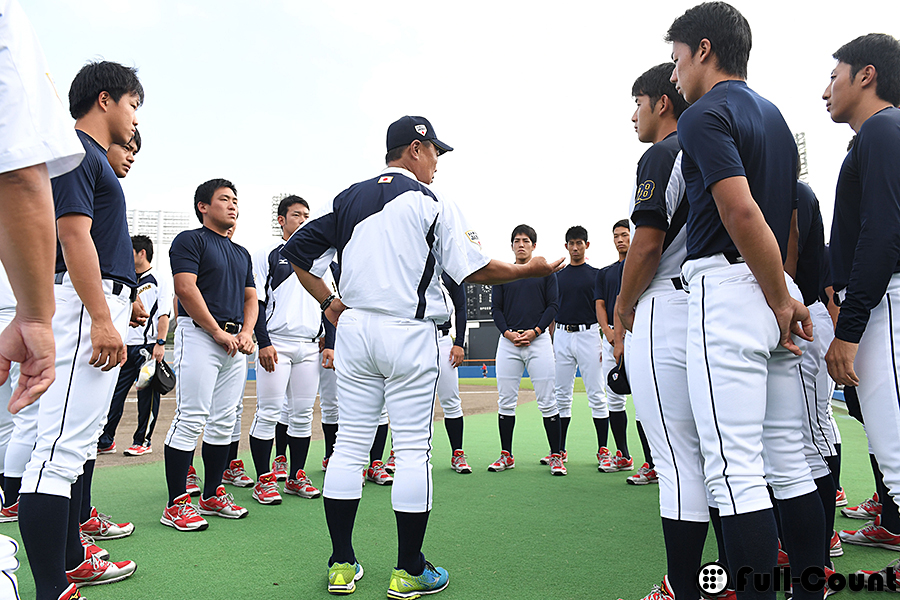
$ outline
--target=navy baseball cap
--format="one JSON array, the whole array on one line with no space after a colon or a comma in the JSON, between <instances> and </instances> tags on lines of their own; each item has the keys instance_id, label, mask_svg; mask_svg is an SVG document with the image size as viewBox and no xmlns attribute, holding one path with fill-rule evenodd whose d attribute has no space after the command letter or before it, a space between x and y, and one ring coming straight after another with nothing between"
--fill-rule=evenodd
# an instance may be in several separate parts
<instances>
[{"instance_id":1,"label":"navy baseball cap","mask_svg":"<svg viewBox=\"0 0 900 600\"><path fill-rule=\"evenodd\" d=\"M453 148L437 139L434 129L428 120L423 117L406 115L390 125L387 132L387 151L406 146L416 140L427 140L434 144L438 151L438 155L454 150Z\"/></svg>"}]
</instances>

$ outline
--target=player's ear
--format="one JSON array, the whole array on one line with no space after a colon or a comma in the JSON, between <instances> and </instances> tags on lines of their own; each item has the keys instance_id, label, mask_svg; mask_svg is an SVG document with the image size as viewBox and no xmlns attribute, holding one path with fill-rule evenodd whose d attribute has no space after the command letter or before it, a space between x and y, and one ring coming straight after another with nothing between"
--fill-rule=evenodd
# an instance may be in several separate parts
<instances>
[{"instance_id":1,"label":"player's ear","mask_svg":"<svg viewBox=\"0 0 900 600\"><path fill-rule=\"evenodd\" d=\"M663 116L667 110L671 110L671 101L667 95L662 95L658 101L657 108L659 116Z\"/></svg>"},{"instance_id":2,"label":"player's ear","mask_svg":"<svg viewBox=\"0 0 900 600\"><path fill-rule=\"evenodd\" d=\"M708 60L712 54L712 46L710 40L704 37L698 44L698 48L694 55L698 61L702 63Z\"/></svg>"},{"instance_id":3,"label":"player's ear","mask_svg":"<svg viewBox=\"0 0 900 600\"><path fill-rule=\"evenodd\" d=\"M862 68L857 74L856 78L858 78L859 84L863 89L876 83L877 79L877 71L874 65L869 64Z\"/></svg>"},{"instance_id":4,"label":"player's ear","mask_svg":"<svg viewBox=\"0 0 900 600\"><path fill-rule=\"evenodd\" d=\"M590 243L589 241L585 241L585 249L588 249L590 247Z\"/></svg>"}]
</instances>

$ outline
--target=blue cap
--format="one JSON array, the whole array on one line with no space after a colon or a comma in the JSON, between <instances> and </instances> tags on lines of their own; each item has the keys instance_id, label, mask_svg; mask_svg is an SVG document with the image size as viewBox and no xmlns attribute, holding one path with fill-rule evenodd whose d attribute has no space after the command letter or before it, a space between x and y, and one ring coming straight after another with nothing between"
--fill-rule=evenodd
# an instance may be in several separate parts
<instances>
[{"instance_id":1,"label":"blue cap","mask_svg":"<svg viewBox=\"0 0 900 600\"><path fill-rule=\"evenodd\" d=\"M453 148L437 139L434 129L428 120L423 117L406 115L390 125L387 132L387 151L400 147L404 147L416 140L427 140L434 144L438 151L438 155L454 150Z\"/></svg>"}]
</instances>

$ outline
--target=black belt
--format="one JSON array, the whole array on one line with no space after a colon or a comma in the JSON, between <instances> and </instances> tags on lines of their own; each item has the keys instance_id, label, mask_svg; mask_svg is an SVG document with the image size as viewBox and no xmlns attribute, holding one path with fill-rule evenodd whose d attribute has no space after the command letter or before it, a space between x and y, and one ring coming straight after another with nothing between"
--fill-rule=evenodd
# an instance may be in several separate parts
<instances>
[{"instance_id":1,"label":"black belt","mask_svg":"<svg viewBox=\"0 0 900 600\"><path fill-rule=\"evenodd\" d=\"M558 323L558 326L562 329L568 332L578 332L588 330L592 327L592 324L564 324Z\"/></svg>"},{"instance_id":2,"label":"black belt","mask_svg":"<svg viewBox=\"0 0 900 600\"><path fill-rule=\"evenodd\" d=\"M676 290L684 290L684 286L681 277L675 277L671 279L671 281Z\"/></svg>"},{"instance_id":3,"label":"black belt","mask_svg":"<svg viewBox=\"0 0 900 600\"><path fill-rule=\"evenodd\" d=\"M229 321L217 321L217 325L226 333L234 335L240 332L243 324ZM191 320L195 327L202 329L202 326L197 323L198 322Z\"/></svg>"},{"instance_id":4,"label":"black belt","mask_svg":"<svg viewBox=\"0 0 900 600\"><path fill-rule=\"evenodd\" d=\"M113 284L112 289L112 294L116 296L120 295L123 290L128 287L130 294L130 301L133 302L137 299L137 288L128 286L118 281L110 280ZM55 273L54 282L57 286L63 284L66 271Z\"/></svg>"},{"instance_id":5,"label":"black belt","mask_svg":"<svg viewBox=\"0 0 900 600\"><path fill-rule=\"evenodd\" d=\"M745 263L744 258L737 252L733 252L730 251L726 252L722 252L727 261L732 265L737 264Z\"/></svg>"},{"instance_id":6,"label":"black belt","mask_svg":"<svg viewBox=\"0 0 900 600\"><path fill-rule=\"evenodd\" d=\"M448 335L449 335L449 328L448 330L438 329L440 337L444 337Z\"/></svg>"}]
</instances>

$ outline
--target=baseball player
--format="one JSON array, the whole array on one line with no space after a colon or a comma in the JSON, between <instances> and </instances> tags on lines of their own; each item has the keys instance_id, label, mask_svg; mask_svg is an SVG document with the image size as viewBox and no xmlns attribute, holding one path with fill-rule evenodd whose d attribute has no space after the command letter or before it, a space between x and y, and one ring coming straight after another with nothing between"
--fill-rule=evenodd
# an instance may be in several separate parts
<instances>
[{"instance_id":1,"label":"baseball player","mask_svg":"<svg viewBox=\"0 0 900 600\"><path fill-rule=\"evenodd\" d=\"M257 376L257 408L250 430L250 445L257 474L253 497L262 504L280 504L276 474L269 469L276 424L287 394L289 408L288 444L292 462L285 492L307 498L319 497L320 491L314 487L304 471L311 435L312 416L319 380L319 340L325 333L322 314L316 302L297 280L288 261L280 255L280 250L293 233L309 218L309 203L297 196L288 196L279 203L277 218L283 232L282 239L256 253L253 262L260 313L255 329L259 350L258 363L262 367Z\"/></svg>"},{"instance_id":2,"label":"baseball player","mask_svg":"<svg viewBox=\"0 0 900 600\"><path fill-rule=\"evenodd\" d=\"M555 359L555 396L561 423L561 441L560 445L563 462L567 462L566 443L567 431L571 418L571 410L576 370L580 368L598 438L602 435L605 440L608 429L609 412L601 379L601 342L595 307L594 290L598 269L586 263L586 251L590 246L587 230L581 226L572 226L565 233L565 246L570 258L569 263L557 276L559 295L559 309L554 341ZM549 456L541 460L541 464L549 464Z\"/></svg>"},{"instance_id":3,"label":"baseball player","mask_svg":"<svg viewBox=\"0 0 900 600\"><path fill-rule=\"evenodd\" d=\"M181 531L204 530L209 525L200 514L235 519L246 517L248 510L237 505L220 483L226 467L236 418L237 400L243 393L247 364L245 355L252 354L255 349L250 333L258 315L258 304L249 252L226 237L227 230L235 224L237 217L237 197L234 184L224 179L213 179L200 185L195 192L194 209L202 228L181 232L173 241L169 252L179 309L175 340L175 368L177 376L176 412L165 441L165 464L169 501L160 522ZM194 508L186 489L186 480L197 441L202 430L204 438L202 452L206 480L198 509Z\"/></svg>"},{"instance_id":4,"label":"baseball player","mask_svg":"<svg viewBox=\"0 0 900 600\"><path fill-rule=\"evenodd\" d=\"M461 399L459 391L459 380L456 368L463 363L465 335L467 319L465 286L457 284L446 272L441 275L442 290L450 300L454 308L455 336L450 336L451 322L449 318L445 323L438 325L440 366L440 373L438 381L437 394L444 416L444 423L451 446L451 468L458 473L467 474L472 472L463 449L463 415Z\"/></svg>"},{"instance_id":5,"label":"baseball player","mask_svg":"<svg viewBox=\"0 0 900 600\"><path fill-rule=\"evenodd\" d=\"M605 390L609 416L608 421L595 420L598 439L598 470L602 472L612 472L633 470L633 459L628 451L627 440L627 415L625 406L627 397L610 389L607 382L608 373L615 365L614 349L616 339L614 329L615 301L621 284L622 267L630 245L630 228L627 220L619 220L613 227L613 240L619 256L618 261L601 269L598 274L594 291L596 318L603 334L601 382ZM611 428L617 449L616 454L612 455L607 447L607 428Z\"/></svg>"},{"instance_id":6,"label":"baseball player","mask_svg":"<svg viewBox=\"0 0 900 600\"><path fill-rule=\"evenodd\" d=\"M397 472L391 495L398 528L398 560L388 588L388 598L410 598L444 589L450 580L446 571L424 560L421 549L431 504L430 444L434 402L440 367L437 323L444 323L450 315L437 281L444 270L457 282L469 281L498 283L525 276L548 276L562 261L550 264L538 257L526 265L506 265L483 256L477 234L468 228L457 207L430 189L440 153L453 149L438 140L430 123L425 118L405 116L388 127L386 169L375 178L353 185L334 199L332 211L300 228L281 251L293 263L303 285L316 297L329 320L341 320L335 350L341 425L325 479L324 504L333 550L329 563L329 592L352 593L363 572L352 547L352 531L362 486L361 470L366 464L379 413L386 404L391 417ZM341 299L321 279L336 251L341 260ZM405 240L399 247L391 240Z\"/></svg>"},{"instance_id":7,"label":"baseball player","mask_svg":"<svg viewBox=\"0 0 900 600\"><path fill-rule=\"evenodd\" d=\"M563 476L567 474L561 454L561 433L560 414L554 393L555 383L555 371L553 349L548 331L556 316L559 307L557 276L553 274L539 279L530 279L493 286L491 298L493 321L501 333L496 354L496 368L498 391L498 419L501 447L501 456L487 468L491 472L499 472L515 467L512 443L519 386L524 370L528 371L537 399L550 449L549 463L551 474ZM530 226L523 224L515 227L511 235L511 245L517 265L529 264L536 246L536 232Z\"/></svg>"},{"instance_id":8,"label":"baseball player","mask_svg":"<svg viewBox=\"0 0 900 600\"><path fill-rule=\"evenodd\" d=\"M86 560L78 529L83 491L80 476L91 449L95 447L101 421L107 412L120 365L126 357L122 340L131 315L131 299L136 283L123 191L105 155L110 144L126 144L132 138L137 122L135 114L143 99L143 90L134 70L109 61L86 64L75 77L69 91L70 110L86 156L76 169L54 179L52 183L59 241L55 281L56 312L53 322L58 377L39 403L36 443L22 478L18 512L19 526L34 577L38 600L57 599L72 583L87 584L111 582L130 576L137 566L131 561L111 563L93 556Z\"/></svg>"},{"instance_id":9,"label":"baseball player","mask_svg":"<svg viewBox=\"0 0 900 600\"><path fill-rule=\"evenodd\" d=\"M704 461L705 480L719 511L729 565L749 566L755 573L771 572L776 563L777 533L767 483L772 487L783 525L784 545L795 573L824 563L820 544L825 535L823 509L802 450L802 388L797 373L801 353L791 333L809 341L812 331L808 309L788 291L799 292L784 271L796 194L796 143L778 109L747 86L745 81L751 36L748 22L735 8L722 2L708 2L690 9L672 23L665 38L673 44L673 84L691 105L679 118L678 135L683 149L682 168L690 208L686 228L687 259L681 272L689 290L687 363L690 400ZM822 596L794 585L794 598ZM758 593L747 590L743 597L775 598L773 590Z\"/></svg>"},{"instance_id":10,"label":"baseball player","mask_svg":"<svg viewBox=\"0 0 900 600\"><path fill-rule=\"evenodd\" d=\"M898 352L894 342L899 330L893 319L900 305L897 297L900 284L900 175L891 159L900 147L900 61L900 42L890 35L869 33L846 44L833 54L837 62L823 96L833 121L850 125L857 135L855 143L843 162L838 179L830 247L833 283L840 310L832 341L825 357L829 373L837 384L858 387L859 402L869 441L884 477L884 484L896 502L900 493L900 410L896 388ZM885 511L867 536L879 538L892 548L900 548L900 522Z\"/></svg>"}]
</instances>

